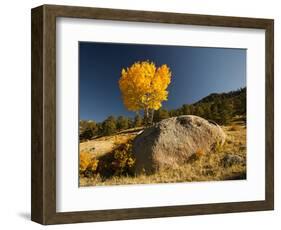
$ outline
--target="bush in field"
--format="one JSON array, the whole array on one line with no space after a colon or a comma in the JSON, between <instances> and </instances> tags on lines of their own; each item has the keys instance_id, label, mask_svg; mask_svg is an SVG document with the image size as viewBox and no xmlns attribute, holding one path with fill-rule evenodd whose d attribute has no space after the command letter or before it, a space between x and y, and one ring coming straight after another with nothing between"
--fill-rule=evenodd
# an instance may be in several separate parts
<instances>
[{"instance_id":1,"label":"bush in field","mask_svg":"<svg viewBox=\"0 0 281 230\"><path fill-rule=\"evenodd\" d=\"M118 148L113 151L114 160L112 163L115 173L114 172L115 175L130 174L132 173L132 168L133 168L135 163L135 159L133 155L132 154L132 144L130 143L127 143L120 145Z\"/></svg>"},{"instance_id":2,"label":"bush in field","mask_svg":"<svg viewBox=\"0 0 281 230\"><path fill-rule=\"evenodd\" d=\"M80 173L85 171L87 167L91 160L91 154L87 152L81 152L80 155L80 160L79 164L80 162L79 167Z\"/></svg>"},{"instance_id":3,"label":"bush in field","mask_svg":"<svg viewBox=\"0 0 281 230\"><path fill-rule=\"evenodd\" d=\"M99 162L97 171L101 176L106 177L125 175L129 175L133 174L133 170L135 163L135 159L132 153L132 143L129 142L121 145L110 153L105 155L100 158L99 157Z\"/></svg>"},{"instance_id":4,"label":"bush in field","mask_svg":"<svg viewBox=\"0 0 281 230\"><path fill-rule=\"evenodd\" d=\"M98 160L89 153L87 152L81 152L80 155L80 159L79 170L80 174L84 174L86 176L92 175L96 173L97 172L98 164L99 160Z\"/></svg>"}]
</instances>

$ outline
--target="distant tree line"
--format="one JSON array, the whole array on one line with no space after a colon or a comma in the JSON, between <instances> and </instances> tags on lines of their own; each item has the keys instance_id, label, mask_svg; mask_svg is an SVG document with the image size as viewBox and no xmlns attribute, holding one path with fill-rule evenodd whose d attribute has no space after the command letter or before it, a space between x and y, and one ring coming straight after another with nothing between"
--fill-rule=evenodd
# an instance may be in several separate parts
<instances>
[{"instance_id":1,"label":"distant tree line","mask_svg":"<svg viewBox=\"0 0 281 230\"><path fill-rule=\"evenodd\" d=\"M246 88L242 88L238 90L226 93L216 94L211 94L208 96L193 104L183 104L180 108L176 109L168 110L161 108L154 112L153 122L155 123L168 118L183 115L194 115L202 117L206 119L211 120L221 125L227 125L232 120L234 116L239 115L244 119L246 119ZM110 116L102 122L97 123L94 121L89 121L81 120L79 126L80 124L80 140L86 140L91 139L95 137L102 136L111 135L117 132L132 128L141 127L145 124L141 115L137 115L133 118L129 118L124 116L120 116L116 118L114 116Z\"/></svg>"},{"instance_id":2,"label":"distant tree line","mask_svg":"<svg viewBox=\"0 0 281 230\"><path fill-rule=\"evenodd\" d=\"M92 120L81 120L79 123L79 131L80 135L79 136L80 140L86 140L94 138L94 137L111 135L117 132L118 132L132 128L141 127L143 126L143 119L140 115L136 115L134 119L127 117L123 116L119 116L116 118L113 116L109 116L105 121L101 122L98 123Z\"/></svg>"},{"instance_id":3,"label":"distant tree line","mask_svg":"<svg viewBox=\"0 0 281 230\"><path fill-rule=\"evenodd\" d=\"M171 110L160 109L155 111L154 118L154 122L158 122L162 120L167 118L172 117L183 115L194 115L202 117L206 119L211 120L221 125L227 125L232 120L234 116L239 115L246 119L245 114L246 116L246 88L241 88L241 89L227 93L215 94L211 94L208 96L193 104L185 104L181 107L177 109Z\"/></svg>"}]
</instances>

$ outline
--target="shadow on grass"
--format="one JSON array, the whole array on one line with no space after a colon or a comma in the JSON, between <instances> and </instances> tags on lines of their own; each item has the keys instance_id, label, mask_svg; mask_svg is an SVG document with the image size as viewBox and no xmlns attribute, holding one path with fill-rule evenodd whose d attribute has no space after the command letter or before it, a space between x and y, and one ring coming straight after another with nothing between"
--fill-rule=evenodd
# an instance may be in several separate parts
<instances>
[{"instance_id":1,"label":"shadow on grass","mask_svg":"<svg viewBox=\"0 0 281 230\"><path fill-rule=\"evenodd\" d=\"M224 179L227 180L246 180L247 179L246 172L239 172L241 173L236 173Z\"/></svg>"}]
</instances>

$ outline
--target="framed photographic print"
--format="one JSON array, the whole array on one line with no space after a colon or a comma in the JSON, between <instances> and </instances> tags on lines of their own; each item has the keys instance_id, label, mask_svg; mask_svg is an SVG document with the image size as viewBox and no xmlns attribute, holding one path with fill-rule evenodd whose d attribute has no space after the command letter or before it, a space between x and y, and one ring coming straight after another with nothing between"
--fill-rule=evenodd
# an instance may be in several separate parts
<instances>
[{"instance_id":1,"label":"framed photographic print","mask_svg":"<svg viewBox=\"0 0 281 230\"><path fill-rule=\"evenodd\" d=\"M201 15L48 5L32 9L32 202L31 219L42 224L54 224L207 214L267 210L274 210L274 65L273 20L263 19Z\"/></svg>"}]
</instances>

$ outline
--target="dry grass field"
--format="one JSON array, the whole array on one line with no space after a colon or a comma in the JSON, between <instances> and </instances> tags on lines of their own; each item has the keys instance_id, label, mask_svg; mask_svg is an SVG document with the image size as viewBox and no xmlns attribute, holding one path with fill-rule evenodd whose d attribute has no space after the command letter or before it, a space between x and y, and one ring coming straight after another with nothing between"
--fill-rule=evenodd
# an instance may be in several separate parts
<instances>
[{"instance_id":1,"label":"dry grass field","mask_svg":"<svg viewBox=\"0 0 281 230\"><path fill-rule=\"evenodd\" d=\"M212 153L206 154L199 152L185 164L173 170L166 169L151 175L142 174L140 175L125 175L120 176L104 177L98 174L91 177L86 177L80 174L80 186L113 185L136 184L168 183L177 182L208 181L212 181L242 179L246 179L246 128L243 122L236 121L227 126L221 126L227 135L225 145L215 148ZM80 143L80 152L88 152L97 158L104 156L122 144L134 139L141 129L133 129L110 136L103 137Z\"/></svg>"}]
</instances>

